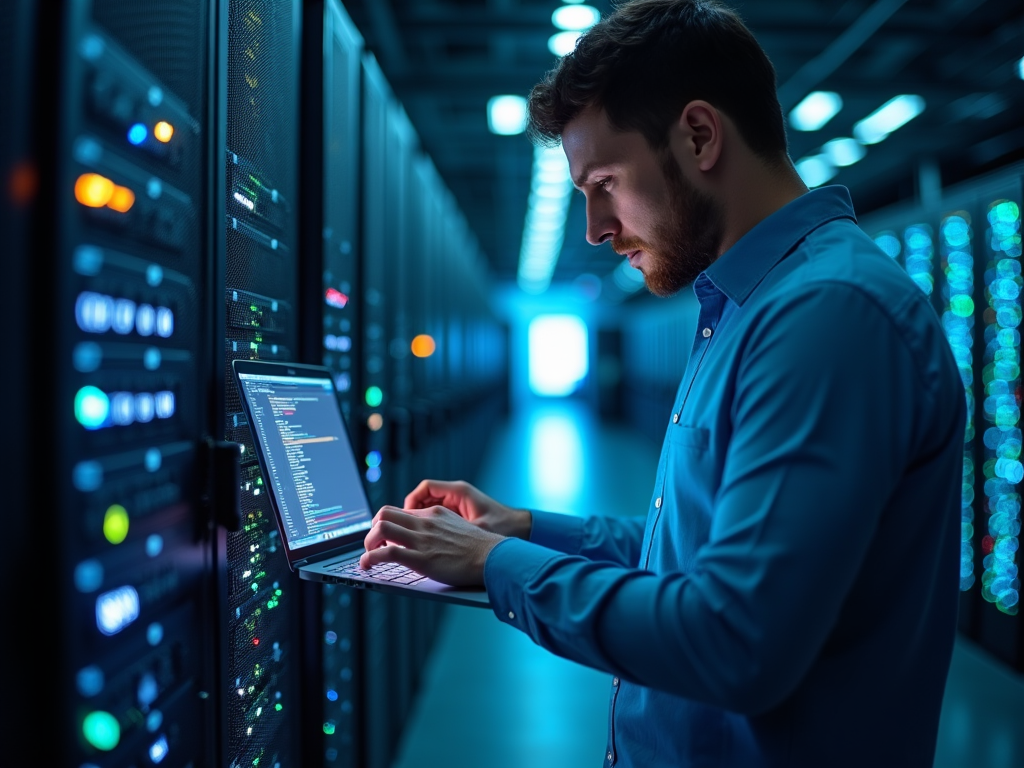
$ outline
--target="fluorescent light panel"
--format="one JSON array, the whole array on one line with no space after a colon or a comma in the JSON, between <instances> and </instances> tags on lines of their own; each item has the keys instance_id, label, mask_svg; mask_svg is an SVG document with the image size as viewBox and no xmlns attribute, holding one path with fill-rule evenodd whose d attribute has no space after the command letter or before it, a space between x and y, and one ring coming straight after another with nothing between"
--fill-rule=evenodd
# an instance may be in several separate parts
<instances>
[{"instance_id":1,"label":"fluorescent light panel","mask_svg":"<svg viewBox=\"0 0 1024 768\"><path fill-rule=\"evenodd\" d=\"M797 130L809 132L819 130L839 112L843 104L841 97L837 93L825 91L816 91L809 94L790 112L789 119L791 126Z\"/></svg>"},{"instance_id":2,"label":"fluorescent light panel","mask_svg":"<svg viewBox=\"0 0 1024 768\"><path fill-rule=\"evenodd\" d=\"M921 96L905 94L894 97L865 118L854 125L853 133L855 138L863 144L875 144L885 139L893 132L904 125L923 111L925 107L925 101Z\"/></svg>"},{"instance_id":3,"label":"fluorescent light panel","mask_svg":"<svg viewBox=\"0 0 1024 768\"><path fill-rule=\"evenodd\" d=\"M548 49L555 55L559 57L565 56L573 51L582 32L578 31L566 31L553 34L548 41Z\"/></svg>"},{"instance_id":4,"label":"fluorescent light panel","mask_svg":"<svg viewBox=\"0 0 1024 768\"><path fill-rule=\"evenodd\" d=\"M526 100L523 96L511 95L499 95L491 98L488 103L488 126L491 132L500 135L516 135L524 132L527 120L527 111Z\"/></svg>"},{"instance_id":5,"label":"fluorescent light panel","mask_svg":"<svg viewBox=\"0 0 1024 768\"><path fill-rule=\"evenodd\" d=\"M827 154L819 154L802 158L795 164L796 170L806 185L812 188L822 185L835 176L838 170Z\"/></svg>"},{"instance_id":6,"label":"fluorescent light panel","mask_svg":"<svg viewBox=\"0 0 1024 768\"><path fill-rule=\"evenodd\" d=\"M556 9L552 14L552 23L558 29L570 31L586 31L600 20L600 12L594 7L583 4L574 4L572 5L564 5Z\"/></svg>"}]
</instances>

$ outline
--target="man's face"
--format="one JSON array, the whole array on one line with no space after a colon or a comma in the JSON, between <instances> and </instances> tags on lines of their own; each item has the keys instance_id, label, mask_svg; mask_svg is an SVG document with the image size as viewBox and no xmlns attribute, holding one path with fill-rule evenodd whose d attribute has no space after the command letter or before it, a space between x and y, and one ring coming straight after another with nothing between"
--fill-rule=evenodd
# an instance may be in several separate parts
<instances>
[{"instance_id":1,"label":"man's face","mask_svg":"<svg viewBox=\"0 0 1024 768\"><path fill-rule=\"evenodd\" d=\"M563 132L562 141L574 183L585 195L587 202L587 240L594 245L610 240L614 251L628 258L630 265L642 272L649 290L657 296L670 296L695 280L716 258L722 237L722 213L719 204L687 182L670 150L655 153L640 132L622 132L614 130L603 111L589 108L571 121Z\"/></svg>"}]
</instances>

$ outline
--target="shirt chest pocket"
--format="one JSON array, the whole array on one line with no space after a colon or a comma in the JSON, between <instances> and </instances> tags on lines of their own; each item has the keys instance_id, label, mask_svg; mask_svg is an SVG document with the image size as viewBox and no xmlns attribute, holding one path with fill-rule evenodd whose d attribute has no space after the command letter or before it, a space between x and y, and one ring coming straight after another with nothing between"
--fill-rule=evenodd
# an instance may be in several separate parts
<instances>
[{"instance_id":1,"label":"shirt chest pocket","mask_svg":"<svg viewBox=\"0 0 1024 768\"><path fill-rule=\"evenodd\" d=\"M709 443L709 430L700 427L674 426L669 429L668 438L671 445L684 449L692 449L698 451L704 451L708 449Z\"/></svg>"},{"instance_id":2,"label":"shirt chest pocket","mask_svg":"<svg viewBox=\"0 0 1024 768\"><path fill-rule=\"evenodd\" d=\"M717 481L709 430L705 428L673 425L667 433L668 448L665 472L661 496L662 506L652 543L651 564L655 570L689 570L697 550L708 538Z\"/></svg>"}]
</instances>

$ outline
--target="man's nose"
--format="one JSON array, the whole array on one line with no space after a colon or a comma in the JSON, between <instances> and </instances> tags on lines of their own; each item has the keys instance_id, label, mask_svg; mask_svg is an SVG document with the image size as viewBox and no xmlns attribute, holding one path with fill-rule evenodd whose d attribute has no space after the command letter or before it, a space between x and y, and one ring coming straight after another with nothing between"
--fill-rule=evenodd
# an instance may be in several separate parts
<instances>
[{"instance_id":1,"label":"man's nose","mask_svg":"<svg viewBox=\"0 0 1024 768\"><path fill-rule=\"evenodd\" d=\"M619 223L607 206L588 199L586 209L587 220L586 239L592 245L599 245L606 241L611 239L618 234L620 227Z\"/></svg>"}]
</instances>

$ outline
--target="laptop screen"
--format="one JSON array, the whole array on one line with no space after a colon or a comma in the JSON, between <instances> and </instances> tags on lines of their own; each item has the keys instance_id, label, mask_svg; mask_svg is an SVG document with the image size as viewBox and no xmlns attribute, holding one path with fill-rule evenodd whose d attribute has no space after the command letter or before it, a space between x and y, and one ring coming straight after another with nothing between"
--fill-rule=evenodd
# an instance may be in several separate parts
<instances>
[{"instance_id":1,"label":"laptop screen","mask_svg":"<svg viewBox=\"0 0 1024 768\"><path fill-rule=\"evenodd\" d=\"M320 550L335 540L370 529L372 515L330 378L238 371L238 382L245 400L251 431L261 453L261 467L277 507L282 535L289 550L313 547Z\"/></svg>"}]
</instances>

